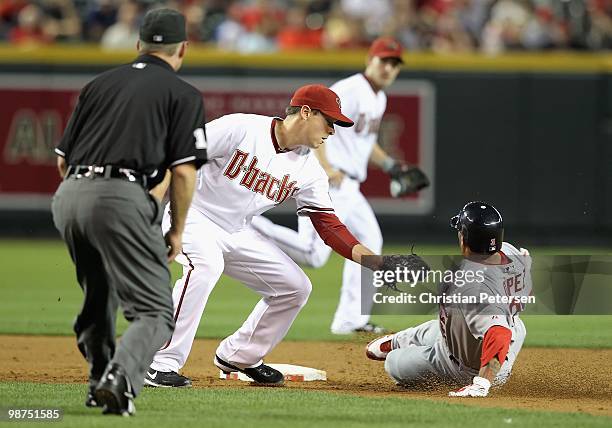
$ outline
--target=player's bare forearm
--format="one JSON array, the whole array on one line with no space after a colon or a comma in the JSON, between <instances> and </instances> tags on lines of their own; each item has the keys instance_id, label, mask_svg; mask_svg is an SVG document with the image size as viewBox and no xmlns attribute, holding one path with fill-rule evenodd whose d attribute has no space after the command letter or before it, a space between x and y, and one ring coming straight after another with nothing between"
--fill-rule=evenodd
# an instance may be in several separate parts
<instances>
[{"instance_id":1,"label":"player's bare forearm","mask_svg":"<svg viewBox=\"0 0 612 428\"><path fill-rule=\"evenodd\" d=\"M172 176L170 171L166 171L165 177L162 182L161 182L156 186L150 190L150 194L153 195L160 203L164 197L169 186L171 180L171 176Z\"/></svg>"},{"instance_id":2,"label":"player's bare forearm","mask_svg":"<svg viewBox=\"0 0 612 428\"><path fill-rule=\"evenodd\" d=\"M65 158L61 156L58 156L57 159L57 166L59 175L63 178L65 176L67 168L67 166Z\"/></svg>"},{"instance_id":3,"label":"player's bare forearm","mask_svg":"<svg viewBox=\"0 0 612 428\"><path fill-rule=\"evenodd\" d=\"M375 270L379 269L382 264L382 256L376 254L362 244L356 244L352 249L352 260L370 269ZM364 260L362 256L376 256L374 257L368 257Z\"/></svg>"},{"instance_id":4,"label":"player's bare forearm","mask_svg":"<svg viewBox=\"0 0 612 428\"><path fill-rule=\"evenodd\" d=\"M382 148L377 142L373 147L370 156L369 161L375 165L381 168L382 168L383 165L385 161L389 156Z\"/></svg>"},{"instance_id":5,"label":"player's bare forearm","mask_svg":"<svg viewBox=\"0 0 612 428\"><path fill-rule=\"evenodd\" d=\"M449 392L449 396L454 397L484 397L488 396L491 385L497 374L500 370L501 364L496 355L493 358L480 368L478 375L474 377L471 384L463 387L458 390Z\"/></svg>"},{"instance_id":6,"label":"player's bare forearm","mask_svg":"<svg viewBox=\"0 0 612 428\"><path fill-rule=\"evenodd\" d=\"M187 212L191 203L192 198L195 186L196 176L196 168L192 163L178 165L171 170L170 189L171 226L171 231L177 234L182 235L184 229Z\"/></svg>"},{"instance_id":7,"label":"player's bare forearm","mask_svg":"<svg viewBox=\"0 0 612 428\"><path fill-rule=\"evenodd\" d=\"M373 147L369 160L372 163L384 171L387 172L393 167L396 161L386 153L377 142Z\"/></svg>"},{"instance_id":8,"label":"player's bare forearm","mask_svg":"<svg viewBox=\"0 0 612 428\"><path fill-rule=\"evenodd\" d=\"M481 367L478 376L486 379L492 382L495 377L501 368L501 364L497 358L497 357L492 358L487 364Z\"/></svg>"}]
</instances>

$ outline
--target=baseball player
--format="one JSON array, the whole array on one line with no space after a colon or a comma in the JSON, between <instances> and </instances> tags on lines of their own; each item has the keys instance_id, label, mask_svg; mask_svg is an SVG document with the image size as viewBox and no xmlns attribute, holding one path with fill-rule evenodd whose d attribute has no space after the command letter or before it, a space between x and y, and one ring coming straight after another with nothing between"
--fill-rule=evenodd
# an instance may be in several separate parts
<instances>
[{"instance_id":1,"label":"baseball player","mask_svg":"<svg viewBox=\"0 0 612 428\"><path fill-rule=\"evenodd\" d=\"M448 394L454 397L486 397L492 384L504 384L509 377L512 367L524 342L526 329L518 314L525 307L517 300L507 303L498 303L500 297L517 299L530 296L532 286L530 270L531 259L527 250L516 248L503 240L503 224L501 215L493 206L480 202L471 202L464 206L459 214L451 219L451 226L458 231L459 243L464 258L458 269L467 272L482 273L481 280L464 284L457 281L440 285L440 295L479 296L476 304L443 303L439 305L439 318L391 335L385 335L370 342L366 348L366 357L376 360L384 360L387 373L399 384L414 386L427 382L440 382L468 385Z\"/></svg>"},{"instance_id":2,"label":"baseball player","mask_svg":"<svg viewBox=\"0 0 612 428\"><path fill-rule=\"evenodd\" d=\"M401 196L420 189L430 184L424 174L417 168L404 166L386 154L377 142L379 127L386 108L386 96L383 90L394 82L403 63L401 46L396 40L389 38L380 38L372 42L365 71L339 81L331 87L343 101L343 108L347 115L355 119L355 127L338 129L329 141L334 143L317 148L315 153L328 177L330 185L330 195L339 218L360 241L377 253L382 251L382 235L373 210L360 190L360 183L366 179L368 161L372 162L395 178L399 187L393 196ZM309 220L303 216L298 219L298 231L277 225L264 217L255 217L252 224L259 232L273 239L282 250L298 263L317 268L326 264L332 250L320 238ZM344 267L340 300L331 325L331 332L335 334L348 334L354 332L384 333L384 329L369 322L369 314L361 314L360 289L360 266L347 258Z\"/></svg>"},{"instance_id":3,"label":"baseball player","mask_svg":"<svg viewBox=\"0 0 612 428\"><path fill-rule=\"evenodd\" d=\"M327 176L310 149L319 148L334 131L334 125L349 127L354 123L341 112L340 100L334 92L322 85L308 85L298 89L293 96L285 119L249 114L229 114L206 124L209 161L199 173L197 189L188 216L183 238L183 254L176 259L183 265L183 277L177 281L173 291L175 330L171 339L156 355L145 377L145 383L151 386L180 387L190 385L190 379L177 373L187 360L207 299L222 273L242 282L262 297L240 329L222 341L217 349L214 364L225 372L241 371L260 384L281 384L284 375L263 363L263 359L283 338L310 294L311 284L304 272L270 239L256 232L250 225L252 218L290 198L296 199L298 215L309 217L323 241L341 255L358 263L362 262L362 256L375 254L359 242L338 219L329 196ZM170 214L166 212L163 223L164 230L170 227ZM374 256L373 264L384 263L385 257Z\"/></svg>"}]
</instances>

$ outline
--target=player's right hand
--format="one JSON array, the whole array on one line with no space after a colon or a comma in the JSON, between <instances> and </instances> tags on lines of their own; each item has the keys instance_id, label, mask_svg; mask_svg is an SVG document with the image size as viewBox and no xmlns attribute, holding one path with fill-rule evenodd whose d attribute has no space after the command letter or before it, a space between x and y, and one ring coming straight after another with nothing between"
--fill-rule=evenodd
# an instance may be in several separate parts
<instances>
[{"instance_id":1,"label":"player's right hand","mask_svg":"<svg viewBox=\"0 0 612 428\"><path fill-rule=\"evenodd\" d=\"M167 257L168 263L172 262L175 258L182 250L182 234L176 232L171 229L166 233L164 237L168 250Z\"/></svg>"},{"instance_id":2,"label":"player's right hand","mask_svg":"<svg viewBox=\"0 0 612 428\"><path fill-rule=\"evenodd\" d=\"M458 390L449 392L449 397L487 397L491 384L489 380L483 377L475 376L473 379L473 384L465 386Z\"/></svg>"},{"instance_id":3,"label":"player's right hand","mask_svg":"<svg viewBox=\"0 0 612 428\"><path fill-rule=\"evenodd\" d=\"M334 169L330 169L326 171L326 172L328 176L329 182L330 187L334 187L335 188L340 187L341 184L345 176L346 175L342 172L338 170Z\"/></svg>"}]
</instances>

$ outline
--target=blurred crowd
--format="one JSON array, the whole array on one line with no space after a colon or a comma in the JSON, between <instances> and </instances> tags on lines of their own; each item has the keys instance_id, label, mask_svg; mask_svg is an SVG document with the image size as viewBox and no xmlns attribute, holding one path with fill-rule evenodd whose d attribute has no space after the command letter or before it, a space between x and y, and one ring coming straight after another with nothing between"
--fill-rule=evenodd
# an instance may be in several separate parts
<instances>
[{"instance_id":1,"label":"blurred crowd","mask_svg":"<svg viewBox=\"0 0 612 428\"><path fill-rule=\"evenodd\" d=\"M162 6L180 9L187 18L188 34L191 42L215 45L220 49L247 53L280 51L295 49L346 49L366 47L378 35L394 35L409 51L458 52L480 51L493 54L506 51L559 49L596 50L612 49L612 0L225 0L0 0L0 41L18 45L62 43L99 43L105 50L135 49L140 21L148 9Z\"/></svg>"}]
</instances>

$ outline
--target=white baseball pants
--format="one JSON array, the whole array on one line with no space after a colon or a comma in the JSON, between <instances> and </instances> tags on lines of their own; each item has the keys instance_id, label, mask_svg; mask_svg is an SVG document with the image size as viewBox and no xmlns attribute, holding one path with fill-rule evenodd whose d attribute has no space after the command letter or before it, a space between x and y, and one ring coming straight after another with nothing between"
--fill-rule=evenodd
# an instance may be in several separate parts
<instances>
[{"instance_id":1,"label":"white baseball pants","mask_svg":"<svg viewBox=\"0 0 612 428\"><path fill-rule=\"evenodd\" d=\"M385 361L385 371L399 384L414 385L424 381L433 379L449 383L456 383L462 385L470 384L478 372L471 368L462 366L451 360L448 349L440 331L439 320L435 319L397 333L393 337L393 344L394 350L389 353ZM512 367L522 347L526 334L526 329L521 319L516 316L512 340L506 360L494 380L493 385L499 385L505 383L511 374Z\"/></svg>"},{"instance_id":2,"label":"white baseball pants","mask_svg":"<svg viewBox=\"0 0 612 428\"><path fill-rule=\"evenodd\" d=\"M382 250L382 235L375 214L366 199L360 191L358 181L345 177L340 187L336 188L330 188L330 196L334 205L335 213L340 220L359 241L374 252L379 254ZM327 262L332 250L321 240L308 217L298 217L298 231L275 224L261 215L253 218L253 227L275 241L277 245L297 263L317 268L322 266ZM362 327L368 322L372 303L370 298L362 314L361 295L361 265L346 259L344 265L340 298L331 327L332 333L339 334L351 333L355 329Z\"/></svg>"},{"instance_id":3,"label":"white baseball pants","mask_svg":"<svg viewBox=\"0 0 612 428\"><path fill-rule=\"evenodd\" d=\"M183 277L176 282L173 291L174 315L176 327L171 339L155 356L151 368L161 371L177 371L184 366L189 354L208 298L218 280L223 273L241 282L262 296L244 324L233 334L222 341L216 352L221 359L242 368L259 366L266 355L283 339L300 310L305 305L311 291L311 282L300 267L271 241L251 228L229 234L200 212L192 208L188 214L183 240L183 254L176 259L183 267ZM164 216L163 231L169 230L170 219L167 211Z\"/></svg>"}]
</instances>

